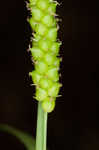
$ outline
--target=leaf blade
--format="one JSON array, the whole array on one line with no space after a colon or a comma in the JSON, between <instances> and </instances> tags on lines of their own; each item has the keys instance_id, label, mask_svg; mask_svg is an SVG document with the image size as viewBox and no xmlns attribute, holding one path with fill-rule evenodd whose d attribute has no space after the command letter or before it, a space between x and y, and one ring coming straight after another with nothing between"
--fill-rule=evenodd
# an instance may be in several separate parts
<instances>
[{"instance_id":1,"label":"leaf blade","mask_svg":"<svg viewBox=\"0 0 99 150\"><path fill-rule=\"evenodd\" d=\"M20 140L20 142L24 144L27 149L28 150L35 150L35 141L32 136L17 129L9 126L10 125L1 124L0 126L0 130L4 132L8 132L7 133L12 135L16 137L16 138Z\"/></svg>"}]
</instances>

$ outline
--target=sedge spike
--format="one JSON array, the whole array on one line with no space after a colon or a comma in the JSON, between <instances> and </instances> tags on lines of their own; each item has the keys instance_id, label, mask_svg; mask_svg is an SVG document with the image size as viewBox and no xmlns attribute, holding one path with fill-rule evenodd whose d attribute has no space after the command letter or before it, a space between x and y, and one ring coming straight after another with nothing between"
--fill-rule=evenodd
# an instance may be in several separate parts
<instances>
[{"instance_id":1,"label":"sedge spike","mask_svg":"<svg viewBox=\"0 0 99 150\"><path fill-rule=\"evenodd\" d=\"M31 75L33 82L36 87L36 92L34 98L39 101L41 102L43 110L46 112L51 112L54 110L55 106L56 97L58 97L58 95L60 88L62 85L63 84L59 83L59 76L60 78L59 70L61 59L59 56L59 51L61 43L57 38L59 26L58 25L58 18L55 17L59 15L56 14L56 6L60 4L59 3L53 0L29 0L29 2L27 6L28 8L31 12L31 16L32 17L28 18L28 23L29 21L33 34L32 45L30 49L32 57L32 62L34 62L34 67L35 69L28 75Z\"/></svg>"}]
</instances>

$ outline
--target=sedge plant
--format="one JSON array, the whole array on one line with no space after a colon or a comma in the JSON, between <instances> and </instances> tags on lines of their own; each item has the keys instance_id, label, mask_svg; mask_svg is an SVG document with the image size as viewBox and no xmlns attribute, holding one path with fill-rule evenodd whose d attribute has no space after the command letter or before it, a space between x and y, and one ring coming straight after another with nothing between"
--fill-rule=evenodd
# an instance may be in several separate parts
<instances>
[{"instance_id":1,"label":"sedge plant","mask_svg":"<svg viewBox=\"0 0 99 150\"><path fill-rule=\"evenodd\" d=\"M58 30L58 25L56 16L56 7L59 3L53 0L29 0L29 2L28 6L31 12L31 18L28 20L30 24L33 31L33 36L32 45L30 49L32 57L34 63L34 67L35 69L33 71L29 73L32 78L33 82L36 87L36 92L34 97L38 102L38 110L37 125L36 144L36 150L46 150L46 146L47 128L47 121L48 113L52 112L54 110L56 99L58 95L61 85L59 82L59 69L61 58L60 60L59 54L59 50L61 43L57 38Z\"/></svg>"},{"instance_id":2,"label":"sedge plant","mask_svg":"<svg viewBox=\"0 0 99 150\"><path fill-rule=\"evenodd\" d=\"M27 9L29 9L32 16L28 18L28 21L31 27L33 34L32 42L31 47L29 47L30 52L31 50L31 55L34 66L34 70L28 74L31 76L34 86L35 84L36 91L34 97L34 99L38 101L37 125L36 135L36 139L35 150L47 150L47 125L48 113L50 113L54 110L56 101L56 99L59 95L59 90L62 85L59 81L59 79L60 75L59 70L61 59L59 55L59 51L61 43L58 39L58 31L59 27L58 24L58 20L56 12L56 7L60 4L56 1L52 0L29 0L27 4ZM16 134L17 132L13 132L14 130L10 128L6 127L5 126L5 130L7 130L14 134L14 133L20 138L20 133Z\"/></svg>"}]
</instances>

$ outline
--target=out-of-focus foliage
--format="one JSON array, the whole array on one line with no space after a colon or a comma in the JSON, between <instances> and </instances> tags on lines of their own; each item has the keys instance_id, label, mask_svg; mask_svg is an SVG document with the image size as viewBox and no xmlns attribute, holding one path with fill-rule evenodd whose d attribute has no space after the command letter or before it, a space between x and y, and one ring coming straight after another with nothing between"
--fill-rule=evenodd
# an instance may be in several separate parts
<instances>
[{"instance_id":1,"label":"out-of-focus foliage","mask_svg":"<svg viewBox=\"0 0 99 150\"><path fill-rule=\"evenodd\" d=\"M0 130L4 132L6 132L16 137L20 140L21 143L23 143L27 150L35 150L35 142L34 138L30 135L28 135L28 134L21 131L15 128L11 127L7 125L1 124L0 126Z\"/></svg>"}]
</instances>

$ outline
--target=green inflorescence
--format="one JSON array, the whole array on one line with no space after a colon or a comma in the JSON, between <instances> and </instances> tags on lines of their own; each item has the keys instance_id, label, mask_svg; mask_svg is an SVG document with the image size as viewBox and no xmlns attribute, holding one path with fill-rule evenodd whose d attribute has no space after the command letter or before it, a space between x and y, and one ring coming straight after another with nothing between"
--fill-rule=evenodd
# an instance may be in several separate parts
<instances>
[{"instance_id":1,"label":"green inflorescence","mask_svg":"<svg viewBox=\"0 0 99 150\"><path fill-rule=\"evenodd\" d=\"M57 97L61 86L62 86L59 82L59 68L61 59L59 57L59 50L61 43L61 42L57 40L58 26L56 17L56 7L58 3L56 1L52 0L29 0L29 2L28 6L31 11L31 18L29 18L29 22L34 33L34 38L32 42L32 46L30 49L34 64L35 70L29 73L31 76L33 81L36 86L36 90L35 97L36 100L41 101L43 110L46 112L51 112L54 110L56 97Z\"/></svg>"}]
</instances>

